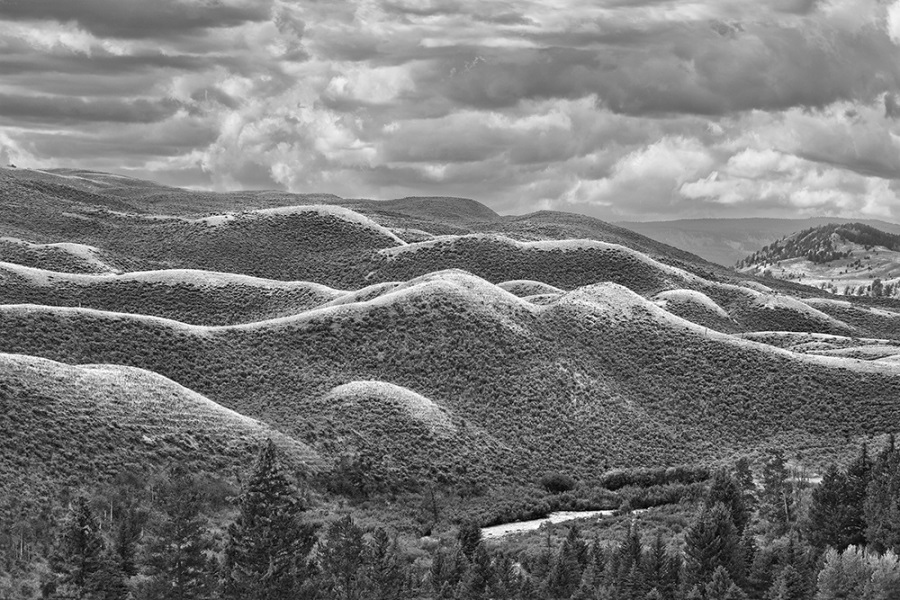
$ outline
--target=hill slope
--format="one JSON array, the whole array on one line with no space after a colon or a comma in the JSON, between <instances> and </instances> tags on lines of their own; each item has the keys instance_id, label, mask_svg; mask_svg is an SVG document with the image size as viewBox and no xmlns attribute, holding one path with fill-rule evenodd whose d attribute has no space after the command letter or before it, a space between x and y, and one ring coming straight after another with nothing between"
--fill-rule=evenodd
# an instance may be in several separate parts
<instances>
[{"instance_id":1,"label":"hill slope","mask_svg":"<svg viewBox=\"0 0 900 600\"><path fill-rule=\"evenodd\" d=\"M849 295L900 296L900 289L894 289L900 281L900 235L885 232L862 223L831 224L805 230L768 245L739 262L738 269L746 273L761 274L780 279L795 280L840 294Z\"/></svg>"},{"instance_id":2,"label":"hill slope","mask_svg":"<svg viewBox=\"0 0 900 600\"><path fill-rule=\"evenodd\" d=\"M74 487L112 475L130 465L137 465L144 470L177 462L227 474L248 466L259 443L271 437L280 445L294 465L317 469L321 463L319 457L303 444L281 434L264 424L227 409L157 374L131 367L108 365L73 366L30 356L0 353L0 428L3 432L0 456L0 494L9 493L21 485L39 489L46 485L69 485Z\"/></svg>"},{"instance_id":3,"label":"hill slope","mask_svg":"<svg viewBox=\"0 0 900 600\"><path fill-rule=\"evenodd\" d=\"M368 301L321 308L274 321L227 327L196 327L165 320L86 310L27 306L0 306L0 350L75 362L122 363L156 371L228 407L267 422L328 455L333 453L326 409L319 400L339 386L364 379L389 382L431 399L441 410L465 420L513 450L502 460L472 461L473 476L492 482L526 479L541 469L559 469L585 476L607 465L664 464L723 457L770 444L789 443L821 457L843 452L857 435L900 429L894 400L900 392L900 372L892 364L797 354L707 330L671 314L624 287L607 283L580 288L545 306L529 303L483 280L457 271L422 278ZM455 474L446 462L430 470L452 480Z\"/></svg>"}]
</instances>

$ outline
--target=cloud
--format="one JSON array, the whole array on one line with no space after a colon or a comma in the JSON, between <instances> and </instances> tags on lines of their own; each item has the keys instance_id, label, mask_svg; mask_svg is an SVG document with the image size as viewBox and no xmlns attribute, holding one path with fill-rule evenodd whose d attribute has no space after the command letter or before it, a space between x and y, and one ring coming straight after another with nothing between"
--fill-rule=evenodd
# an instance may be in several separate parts
<instances>
[{"instance_id":1,"label":"cloud","mask_svg":"<svg viewBox=\"0 0 900 600\"><path fill-rule=\"evenodd\" d=\"M180 107L173 101L155 102L146 99L128 100L100 99L88 100L68 97L0 94L1 119L18 123L25 121L63 125L69 123L102 122L149 123L161 121L175 113Z\"/></svg>"},{"instance_id":2,"label":"cloud","mask_svg":"<svg viewBox=\"0 0 900 600\"><path fill-rule=\"evenodd\" d=\"M788 215L822 211L891 217L900 173L900 42L900 3L877 0L634 0L509 0L494 2L463 0L298 1L294 0L66 0L0 1L0 116L3 152L21 162L118 170L175 184L225 189L262 187L378 198L412 194L473 196L501 211L520 213L540 208L575 210L607 218L649 219L681 216Z\"/></svg>"},{"instance_id":3,"label":"cloud","mask_svg":"<svg viewBox=\"0 0 900 600\"><path fill-rule=\"evenodd\" d=\"M73 22L92 34L105 37L145 39L178 36L210 28L234 27L247 22L266 20L269 16L272 3L260 0L92 0L10 0L0 3L0 18L12 21L55 21L59 23Z\"/></svg>"}]
</instances>

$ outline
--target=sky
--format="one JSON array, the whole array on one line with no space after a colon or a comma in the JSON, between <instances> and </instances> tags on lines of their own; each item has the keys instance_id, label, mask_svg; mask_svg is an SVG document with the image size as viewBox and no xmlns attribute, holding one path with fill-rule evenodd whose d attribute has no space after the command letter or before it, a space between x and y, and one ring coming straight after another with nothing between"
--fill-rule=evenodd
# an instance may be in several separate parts
<instances>
[{"instance_id":1,"label":"sky","mask_svg":"<svg viewBox=\"0 0 900 600\"><path fill-rule=\"evenodd\" d=\"M900 1L872 0L152 0L0 0L0 162L31 168L72 167L110 171L184 187L221 190L272 189L378 199L408 196L460 196L478 199L504 215L552 208L620 220L761 216L778 217L831 216L900 219Z\"/></svg>"}]
</instances>

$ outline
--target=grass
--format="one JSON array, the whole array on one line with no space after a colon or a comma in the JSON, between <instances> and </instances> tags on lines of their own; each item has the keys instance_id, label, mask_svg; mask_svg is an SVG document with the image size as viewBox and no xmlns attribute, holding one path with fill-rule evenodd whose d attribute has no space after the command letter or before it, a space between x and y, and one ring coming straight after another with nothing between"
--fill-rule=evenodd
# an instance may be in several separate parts
<instances>
[{"instance_id":1,"label":"grass","mask_svg":"<svg viewBox=\"0 0 900 600\"><path fill-rule=\"evenodd\" d=\"M109 311L151 315L199 325L221 325L246 323L292 315L336 299L347 293L322 286L303 282L290 283L195 271L161 271L114 276L88 277L48 271L22 269L14 265L0 263L0 277L4 278L0 291L0 304L39 304L51 306L86 307Z\"/></svg>"},{"instance_id":2,"label":"grass","mask_svg":"<svg viewBox=\"0 0 900 600\"><path fill-rule=\"evenodd\" d=\"M462 477L486 485L533 481L550 469L586 479L614 466L667 465L721 459L770 445L803 449L814 459L826 461L851 451L859 435L900 430L895 404L900 387L897 371L839 359L802 359L767 346L714 335L670 316L627 290L611 295L583 293L579 300L509 312L512 303L485 310L483 297L473 293L437 294L428 287L369 305L365 311L338 308L267 325L225 328L185 328L173 323L92 312L4 308L0 328L0 349L75 363L108 363L132 365L158 372L230 408L265 421L334 458L339 451L334 435L348 436L349 421L341 421L321 401L334 387L358 380L378 380L405 387L433 401L466 431L482 431L512 450L493 455L485 443L465 452L461 444L436 465L423 458L438 452L428 428L385 407L356 433L384 429L392 433L374 441L394 463L405 464L413 476L457 481Z\"/></svg>"},{"instance_id":3,"label":"grass","mask_svg":"<svg viewBox=\"0 0 900 600\"><path fill-rule=\"evenodd\" d=\"M28 356L0 354L0 429L5 433L0 440L0 495L9 494L22 486L33 491L54 489L58 486L78 488L87 481L105 480L136 465L145 470L176 462L187 464L200 471L235 473L251 465L258 445L270 437L278 442L294 465L319 469L322 461L310 449L263 424L228 410L158 375L134 368L114 366L73 366Z\"/></svg>"}]
</instances>

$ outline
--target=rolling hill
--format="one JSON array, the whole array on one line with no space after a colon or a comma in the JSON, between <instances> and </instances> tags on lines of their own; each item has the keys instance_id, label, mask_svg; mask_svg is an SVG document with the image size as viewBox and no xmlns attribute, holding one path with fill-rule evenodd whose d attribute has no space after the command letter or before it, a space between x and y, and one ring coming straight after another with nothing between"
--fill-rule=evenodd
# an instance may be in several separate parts
<instances>
[{"instance_id":1,"label":"rolling hill","mask_svg":"<svg viewBox=\"0 0 900 600\"><path fill-rule=\"evenodd\" d=\"M71 365L24 355L0 354L0 429L4 432L0 440L0 494L8 494L18 489L53 491L53 485L78 486L113 476L121 470L134 467L144 471L178 462L214 472L230 472L247 467L256 447L268 438L274 439L294 467L314 470L321 467L322 460L305 445L274 430L265 424L225 408L196 393L161 376L141 369L116 365Z\"/></svg>"},{"instance_id":2,"label":"rolling hill","mask_svg":"<svg viewBox=\"0 0 900 600\"><path fill-rule=\"evenodd\" d=\"M239 449L272 432L308 469L326 471L348 456L364 457L372 478L397 484L432 482L489 490L506 485L532 484L550 470L589 480L608 468L720 461L774 447L798 448L817 465L851 454L861 438L900 430L896 400L900 387L900 306L885 298L834 299L817 288L728 269L627 230L589 217L549 212L503 217L471 199L409 198L383 202L275 192L192 192L88 171L3 171L0 184L0 353L39 367L8 366L0 375L18 434L9 447L28 448L25 461L46 455L48 444L67 446L66 438L24 440L30 430L67 431L69 417L90 425L66 453L66 469L98 478L109 474L96 464L120 465L132 459L158 465L202 450L207 469L237 464ZM66 485L65 468L35 469L42 486ZM16 408L37 395L47 381L46 410L26 412ZM137 433L117 434L116 423L129 424L129 431L173 441L167 446L148 446ZM62 410L67 398L80 408ZM195 433L186 425L204 420Z\"/></svg>"},{"instance_id":3,"label":"rolling hill","mask_svg":"<svg viewBox=\"0 0 900 600\"><path fill-rule=\"evenodd\" d=\"M900 295L900 289L895 289L900 281L900 235L883 231L862 223L824 225L802 231L766 246L740 261L737 266L740 271L780 279L793 280L825 289L836 294L894 297Z\"/></svg>"}]
</instances>

